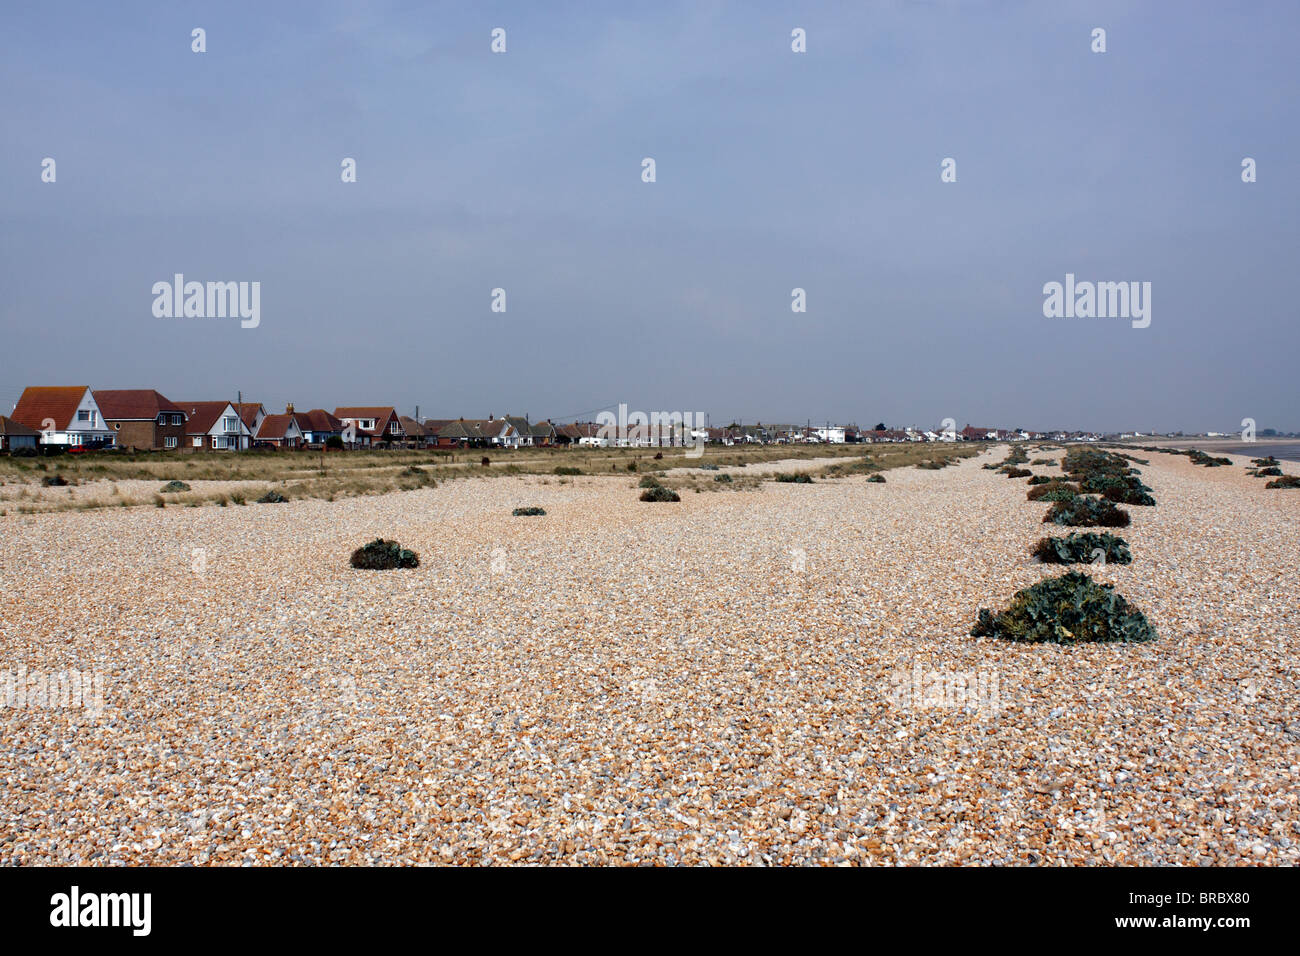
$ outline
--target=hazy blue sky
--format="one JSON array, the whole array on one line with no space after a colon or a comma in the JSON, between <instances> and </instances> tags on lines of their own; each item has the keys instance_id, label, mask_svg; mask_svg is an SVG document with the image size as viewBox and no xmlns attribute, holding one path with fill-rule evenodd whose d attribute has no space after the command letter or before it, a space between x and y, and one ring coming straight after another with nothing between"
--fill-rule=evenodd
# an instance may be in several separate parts
<instances>
[{"instance_id":1,"label":"hazy blue sky","mask_svg":"<svg viewBox=\"0 0 1300 956\"><path fill-rule=\"evenodd\" d=\"M389 403L430 416L523 414L570 417L624 401L634 409L708 411L714 418L904 423L1229 430L1249 416L1262 428L1300 429L1296 259L1300 246L1300 72L1295 65L1300 3L985 2L691 3L5 3L0 14L0 402L6 413L27 383L156 388L176 400L246 396L269 408ZM241 330L237 319L155 319L151 286L179 271L188 279L261 281L261 327ZM1152 322L1044 318L1042 286L1070 272L1083 280L1152 282ZM342 157L357 159L358 183L340 182ZM791 313L791 288L807 289L808 312ZM490 31L506 28L508 53L492 54ZM508 312L489 311L492 288L506 288ZM1107 53L1090 52L1092 28L1107 29ZM957 160L957 183L940 183L942 158ZM808 53L790 51L792 28L807 30ZM1241 183L1244 156L1257 160L1259 182ZM207 53L191 53L192 28L207 30ZM57 182L41 183L42 158L57 160ZM656 159L657 183L641 182L641 159Z\"/></svg>"}]
</instances>

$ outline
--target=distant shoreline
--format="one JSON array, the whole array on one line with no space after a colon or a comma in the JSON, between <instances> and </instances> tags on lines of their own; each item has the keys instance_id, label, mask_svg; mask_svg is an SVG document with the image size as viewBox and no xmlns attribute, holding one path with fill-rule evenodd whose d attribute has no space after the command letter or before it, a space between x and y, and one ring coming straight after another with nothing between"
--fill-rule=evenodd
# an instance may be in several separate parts
<instances>
[{"instance_id":1,"label":"distant shoreline","mask_svg":"<svg viewBox=\"0 0 1300 956\"><path fill-rule=\"evenodd\" d=\"M1300 438L1264 438L1251 443L1234 438L1194 438L1172 439L1166 438L1141 440L1135 439L1120 443L1134 446L1145 445L1171 449L1180 448L1193 448L1220 454L1239 455L1251 458L1258 458L1271 456L1287 461L1300 461Z\"/></svg>"}]
</instances>

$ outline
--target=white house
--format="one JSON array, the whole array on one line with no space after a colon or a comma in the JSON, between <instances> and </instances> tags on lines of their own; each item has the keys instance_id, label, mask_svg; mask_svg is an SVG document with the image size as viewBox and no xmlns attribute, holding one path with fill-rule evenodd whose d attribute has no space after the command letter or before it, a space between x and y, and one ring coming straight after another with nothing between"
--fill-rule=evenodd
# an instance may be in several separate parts
<instances>
[{"instance_id":1,"label":"white house","mask_svg":"<svg viewBox=\"0 0 1300 956\"><path fill-rule=\"evenodd\" d=\"M174 402L187 413L185 449L190 451L211 450L239 450L251 447L253 435L233 403L226 401Z\"/></svg>"},{"instance_id":2,"label":"white house","mask_svg":"<svg viewBox=\"0 0 1300 956\"><path fill-rule=\"evenodd\" d=\"M42 443L72 446L102 441L112 445L115 433L106 422L89 386L57 387L33 386L24 390L10 417L21 424L40 431Z\"/></svg>"}]
</instances>

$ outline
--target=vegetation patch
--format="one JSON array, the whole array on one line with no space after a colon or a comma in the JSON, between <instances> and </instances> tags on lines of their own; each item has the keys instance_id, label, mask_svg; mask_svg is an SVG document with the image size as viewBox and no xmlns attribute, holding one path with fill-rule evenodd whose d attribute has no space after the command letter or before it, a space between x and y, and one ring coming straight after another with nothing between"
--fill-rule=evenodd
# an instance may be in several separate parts
<instances>
[{"instance_id":1,"label":"vegetation patch","mask_svg":"<svg viewBox=\"0 0 1300 956\"><path fill-rule=\"evenodd\" d=\"M870 483L885 483L886 479L883 475L879 474L873 474L866 480Z\"/></svg>"},{"instance_id":2,"label":"vegetation patch","mask_svg":"<svg viewBox=\"0 0 1300 956\"><path fill-rule=\"evenodd\" d=\"M644 475L638 483L638 487L643 488L650 488L659 487L661 483L654 475Z\"/></svg>"},{"instance_id":3,"label":"vegetation patch","mask_svg":"<svg viewBox=\"0 0 1300 956\"><path fill-rule=\"evenodd\" d=\"M774 475L774 480L783 483L812 483L812 478L806 473L798 472L800 473L778 473Z\"/></svg>"},{"instance_id":4,"label":"vegetation patch","mask_svg":"<svg viewBox=\"0 0 1300 956\"><path fill-rule=\"evenodd\" d=\"M680 497L676 492L661 485L656 485L643 491L639 499L644 502L676 502L680 501Z\"/></svg>"},{"instance_id":5,"label":"vegetation patch","mask_svg":"<svg viewBox=\"0 0 1300 956\"><path fill-rule=\"evenodd\" d=\"M350 559L351 566L358 569L381 570L419 567L419 557L415 552L401 547L397 542L378 538L354 551Z\"/></svg>"},{"instance_id":6,"label":"vegetation patch","mask_svg":"<svg viewBox=\"0 0 1300 956\"><path fill-rule=\"evenodd\" d=\"M1136 488L1127 487L1123 488L1109 488L1104 493L1104 497L1110 502L1139 506L1156 506L1156 500L1144 488Z\"/></svg>"},{"instance_id":7,"label":"vegetation patch","mask_svg":"<svg viewBox=\"0 0 1300 956\"><path fill-rule=\"evenodd\" d=\"M45 476L42 480L43 487L61 487L66 486L70 483L61 475Z\"/></svg>"},{"instance_id":8,"label":"vegetation patch","mask_svg":"<svg viewBox=\"0 0 1300 956\"><path fill-rule=\"evenodd\" d=\"M1108 584L1097 584L1087 575L1077 571L1071 571L1062 576L1046 579L1017 593L1006 610L997 615L985 608L979 609L977 622L970 634L977 637L995 637L1016 642L1043 642L1065 644L1092 642L1146 642L1158 637L1155 630L1142 612L1131 605Z\"/></svg>"},{"instance_id":9,"label":"vegetation patch","mask_svg":"<svg viewBox=\"0 0 1300 956\"><path fill-rule=\"evenodd\" d=\"M511 514L514 516L543 516L546 514L545 510L539 507L516 507Z\"/></svg>"},{"instance_id":10,"label":"vegetation patch","mask_svg":"<svg viewBox=\"0 0 1300 956\"><path fill-rule=\"evenodd\" d=\"M186 492L191 490L191 486L184 481L176 480L169 481L160 488L160 493L165 493Z\"/></svg>"},{"instance_id":11,"label":"vegetation patch","mask_svg":"<svg viewBox=\"0 0 1300 956\"><path fill-rule=\"evenodd\" d=\"M560 476L579 476L583 474L582 470L575 467L559 466L554 469L554 474Z\"/></svg>"},{"instance_id":12,"label":"vegetation patch","mask_svg":"<svg viewBox=\"0 0 1300 956\"><path fill-rule=\"evenodd\" d=\"M1277 489L1300 488L1300 476L1290 475L1285 475L1266 483L1265 487L1269 489Z\"/></svg>"},{"instance_id":13,"label":"vegetation patch","mask_svg":"<svg viewBox=\"0 0 1300 956\"><path fill-rule=\"evenodd\" d=\"M274 490L270 490L261 497L257 499L257 503L286 503L288 500L285 496Z\"/></svg>"},{"instance_id":14,"label":"vegetation patch","mask_svg":"<svg viewBox=\"0 0 1300 956\"><path fill-rule=\"evenodd\" d=\"M1042 520L1064 526L1086 526L1125 527L1130 524L1130 515L1107 500L1091 496L1076 496L1067 500L1055 502Z\"/></svg>"},{"instance_id":15,"label":"vegetation patch","mask_svg":"<svg viewBox=\"0 0 1300 956\"><path fill-rule=\"evenodd\" d=\"M1015 478L1032 477L1032 472L1029 470L1014 467L1006 470L1006 476L1009 478Z\"/></svg>"},{"instance_id":16,"label":"vegetation patch","mask_svg":"<svg viewBox=\"0 0 1300 956\"><path fill-rule=\"evenodd\" d=\"M733 479L731 475L726 473L722 473L714 476L713 481L720 483L731 483Z\"/></svg>"},{"instance_id":17,"label":"vegetation patch","mask_svg":"<svg viewBox=\"0 0 1300 956\"><path fill-rule=\"evenodd\" d=\"M1031 486L1045 484L1052 482L1054 479L1048 476L1042 475L1033 475L1027 483Z\"/></svg>"},{"instance_id":18,"label":"vegetation patch","mask_svg":"<svg viewBox=\"0 0 1300 956\"><path fill-rule=\"evenodd\" d=\"M1250 474L1256 477L1266 477L1281 476L1284 474L1278 466L1264 466L1251 471Z\"/></svg>"},{"instance_id":19,"label":"vegetation patch","mask_svg":"<svg viewBox=\"0 0 1300 956\"><path fill-rule=\"evenodd\" d=\"M1211 456L1200 450L1195 449L1184 452L1194 464L1201 465L1207 467L1219 467L1232 464L1231 458L1223 457L1217 457Z\"/></svg>"},{"instance_id":20,"label":"vegetation patch","mask_svg":"<svg viewBox=\"0 0 1300 956\"><path fill-rule=\"evenodd\" d=\"M1027 499L1031 501L1040 500L1054 501L1067 500L1076 496L1080 493L1079 486L1062 480L1052 480L1045 483L1032 484L1027 493Z\"/></svg>"},{"instance_id":21,"label":"vegetation patch","mask_svg":"<svg viewBox=\"0 0 1300 956\"><path fill-rule=\"evenodd\" d=\"M1104 563L1129 564L1132 558L1128 545L1122 538L1106 533L1070 533L1067 537L1044 537L1037 543L1032 554L1044 563L1064 564L1093 563L1099 554L1104 557Z\"/></svg>"}]
</instances>

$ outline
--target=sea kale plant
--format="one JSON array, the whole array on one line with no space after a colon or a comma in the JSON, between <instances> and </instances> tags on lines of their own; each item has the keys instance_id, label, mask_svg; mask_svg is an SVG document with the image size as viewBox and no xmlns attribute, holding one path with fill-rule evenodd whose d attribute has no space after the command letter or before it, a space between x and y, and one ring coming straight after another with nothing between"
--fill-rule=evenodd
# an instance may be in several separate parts
<instances>
[{"instance_id":1,"label":"sea kale plant","mask_svg":"<svg viewBox=\"0 0 1300 956\"><path fill-rule=\"evenodd\" d=\"M1130 564L1132 559L1128 545L1122 538L1106 533L1083 532L1070 534L1065 537L1043 537L1037 544L1032 554L1044 563L1064 564L1095 563L1099 556L1104 563L1119 564Z\"/></svg>"},{"instance_id":2,"label":"sea kale plant","mask_svg":"<svg viewBox=\"0 0 1300 956\"><path fill-rule=\"evenodd\" d=\"M994 637L1016 642L1071 644L1089 642L1144 642L1156 639L1156 631L1141 611L1133 607L1108 584L1098 584L1087 575L1077 571L1070 571L1060 577L1048 578L1017 593L1005 611L996 614L985 608L979 609L976 623L970 634L977 637Z\"/></svg>"},{"instance_id":3,"label":"sea kale plant","mask_svg":"<svg viewBox=\"0 0 1300 956\"><path fill-rule=\"evenodd\" d=\"M378 538L354 551L350 560L351 566L358 569L379 570L419 567L419 557L415 552L401 547L397 542Z\"/></svg>"},{"instance_id":4,"label":"sea kale plant","mask_svg":"<svg viewBox=\"0 0 1300 956\"><path fill-rule=\"evenodd\" d=\"M1090 496L1078 496L1068 500L1055 502L1044 518L1044 521L1066 526L1088 526L1125 527L1130 524L1130 515L1107 500Z\"/></svg>"}]
</instances>

